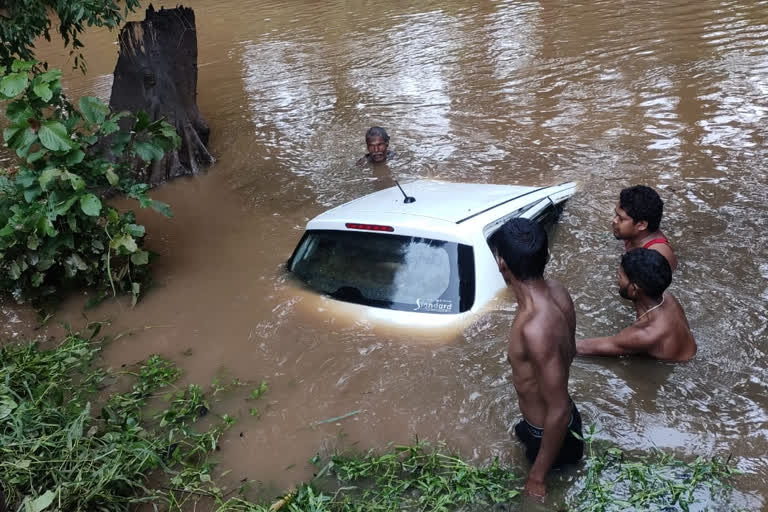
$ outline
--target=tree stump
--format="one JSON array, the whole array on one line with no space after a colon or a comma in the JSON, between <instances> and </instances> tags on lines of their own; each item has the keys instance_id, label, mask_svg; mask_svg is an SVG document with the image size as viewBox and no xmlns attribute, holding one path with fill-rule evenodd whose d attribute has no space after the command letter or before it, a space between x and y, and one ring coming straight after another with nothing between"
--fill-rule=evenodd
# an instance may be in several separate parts
<instances>
[{"instance_id":1,"label":"tree stump","mask_svg":"<svg viewBox=\"0 0 768 512\"><path fill-rule=\"evenodd\" d=\"M175 127L182 140L182 144L179 150L167 153L161 160L152 162L148 170L136 178L153 185L181 176L199 174L202 164L211 164L214 160L207 147L210 129L196 105L198 71L197 64L197 43L194 11L190 8L179 7L157 11L149 4L144 22L128 22L119 34L119 55L115 70L109 106L116 111L126 110L133 113L142 110L148 113L152 121L163 118Z\"/></svg>"}]
</instances>

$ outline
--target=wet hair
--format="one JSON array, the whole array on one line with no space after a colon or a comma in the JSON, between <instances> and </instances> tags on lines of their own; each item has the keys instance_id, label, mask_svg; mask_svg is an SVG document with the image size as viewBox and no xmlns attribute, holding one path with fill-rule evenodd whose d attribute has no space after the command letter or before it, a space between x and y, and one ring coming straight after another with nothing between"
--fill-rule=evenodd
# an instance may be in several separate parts
<instances>
[{"instance_id":1,"label":"wet hair","mask_svg":"<svg viewBox=\"0 0 768 512\"><path fill-rule=\"evenodd\" d=\"M385 129L381 127L377 126L373 126L367 130L365 136L366 144L372 137L382 137L388 144L390 138Z\"/></svg>"},{"instance_id":2,"label":"wet hair","mask_svg":"<svg viewBox=\"0 0 768 512\"><path fill-rule=\"evenodd\" d=\"M670 264L662 254L654 250L642 248L638 248L625 253L621 260L621 266L630 282L635 284L648 296L655 299L659 298L672 282L672 272Z\"/></svg>"},{"instance_id":3,"label":"wet hair","mask_svg":"<svg viewBox=\"0 0 768 512\"><path fill-rule=\"evenodd\" d=\"M548 235L541 225L528 219L520 218L513 218L508 221L490 237L489 244L496 253L505 263L514 277L522 281L542 278L545 266L548 260Z\"/></svg>"},{"instance_id":4,"label":"wet hair","mask_svg":"<svg viewBox=\"0 0 768 512\"><path fill-rule=\"evenodd\" d=\"M621 190L619 201L620 206L633 220L636 223L643 221L647 221L648 225L648 231L651 232L658 230L662 218L663 210L663 201L655 190L649 187L641 185L636 185Z\"/></svg>"}]
</instances>

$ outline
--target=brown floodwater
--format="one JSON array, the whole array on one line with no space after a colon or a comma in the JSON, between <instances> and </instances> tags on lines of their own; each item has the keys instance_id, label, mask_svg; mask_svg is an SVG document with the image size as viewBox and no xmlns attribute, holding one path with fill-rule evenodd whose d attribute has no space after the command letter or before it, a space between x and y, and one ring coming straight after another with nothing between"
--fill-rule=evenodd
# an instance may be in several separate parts
<instances>
[{"instance_id":1,"label":"brown floodwater","mask_svg":"<svg viewBox=\"0 0 768 512\"><path fill-rule=\"evenodd\" d=\"M311 476L310 456L339 447L377 448L418 438L443 441L477 463L497 456L510 465L522 463L521 450L509 434L518 412L505 355L505 336L514 313L514 300L505 294L471 325L448 332L412 332L365 324L293 285L283 268L308 219L330 207L387 185L393 177L533 185L578 180L581 192L568 203L557 233L549 274L568 285L577 307L579 337L612 333L631 322L634 313L618 297L614 278L621 247L608 228L620 188L641 182L657 189L665 201L664 228L681 260L671 289L683 305L700 348L695 361L675 365L640 359L576 359L569 388L587 423L598 427L597 438L630 450L668 449L684 457L730 454L744 474L730 503L717 505L720 510L765 508L768 488L768 207L768 1L531 2L527 1L435 2L194 0L199 42L199 107L211 126L211 150L218 160L208 174L159 187L154 195L173 205L173 220L142 211L150 248L159 253L155 270L156 285L134 310L123 299L83 312L84 297L71 297L52 321L112 320L111 333L127 333L105 349L105 362L116 367L160 352L184 368L186 381L200 383L233 378L271 383L257 419L240 392L215 406L239 417L217 456L232 483L246 477L280 489ZM89 74L64 73L69 94L108 97L117 49L114 32L92 31L85 40ZM381 168L356 168L353 163L364 153L364 129L375 124L387 127L400 158ZM28 336L37 321L31 310L4 303L2 333L7 338ZM67 67L71 61L57 43L41 49L52 65ZM580 472L559 478L560 492L571 492ZM342 421L317 423L355 411Z\"/></svg>"}]
</instances>

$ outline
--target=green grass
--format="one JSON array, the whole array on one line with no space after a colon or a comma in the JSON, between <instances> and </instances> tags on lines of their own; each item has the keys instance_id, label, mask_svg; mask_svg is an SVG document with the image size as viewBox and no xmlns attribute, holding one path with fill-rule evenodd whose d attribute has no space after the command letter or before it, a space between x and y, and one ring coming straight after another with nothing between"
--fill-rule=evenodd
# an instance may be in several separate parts
<instances>
[{"instance_id":1,"label":"green grass","mask_svg":"<svg viewBox=\"0 0 768 512\"><path fill-rule=\"evenodd\" d=\"M445 447L418 441L408 446L394 446L382 453L337 454L322 461L317 455L310 461L318 467L317 477L266 503L254 503L245 499L247 487L225 490L215 481L213 454L221 437L234 420L227 415L217 416L210 411L217 394L247 383L236 381L228 386L215 383L206 389L194 384L179 389L174 384L182 373L170 362L156 355L130 371L114 373L93 366L104 340L71 333L56 347L45 351L35 344L0 346L0 488L10 511L81 510L129 511L146 502L158 510L193 510L199 505L218 512L279 512L487 511L495 504L517 504L525 469L503 467L496 461L482 468L467 463L459 457L445 453ZM576 512L604 512L630 510L686 511L706 509L706 504L725 503L734 473L728 463L716 458L684 462L661 452L631 457L614 447L599 448L592 429L586 437L589 453L580 477L564 503L550 506ZM256 401L269 390L266 382L261 382L245 400ZM201 429L197 421L204 416L214 420L207 429Z\"/></svg>"},{"instance_id":2,"label":"green grass","mask_svg":"<svg viewBox=\"0 0 768 512\"><path fill-rule=\"evenodd\" d=\"M571 501L571 511L576 512L653 511L689 511L693 505L708 503L711 510L721 510L720 505L713 503L725 496L730 488L727 484L739 472L730 466L729 461L716 457L710 458L698 457L692 462L686 462L657 450L649 455L628 456L621 450L612 446L599 451L594 440L594 426L586 436L588 456L586 460L587 474L583 481L583 487Z\"/></svg>"},{"instance_id":3,"label":"green grass","mask_svg":"<svg viewBox=\"0 0 768 512\"><path fill-rule=\"evenodd\" d=\"M132 374L136 381L128 392L113 392L99 403L100 391L117 376L90 366L102 343L71 333L54 350L41 350L35 344L3 346L0 350L0 486L12 511L21 506L28 512L38 512L50 507L62 510L128 510L143 502L164 500L166 496L145 487L151 472L162 470L174 477L179 468L199 464L216 446L218 439L232 421L226 416L210 430L198 432L190 427L207 407L199 388L193 385L177 391L167 409L151 418L144 417L145 406L156 392L169 386L179 377L180 371L168 361L154 355Z\"/></svg>"}]
</instances>

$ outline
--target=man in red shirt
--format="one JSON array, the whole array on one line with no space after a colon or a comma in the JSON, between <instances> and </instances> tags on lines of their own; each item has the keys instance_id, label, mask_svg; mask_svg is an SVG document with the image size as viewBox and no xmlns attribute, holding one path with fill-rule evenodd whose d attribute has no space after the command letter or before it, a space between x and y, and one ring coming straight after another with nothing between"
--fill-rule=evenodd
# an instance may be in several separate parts
<instances>
[{"instance_id":1,"label":"man in red shirt","mask_svg":"<svg viewBox=\"0 0 768 512\"><path fill-rule=\"evenodd\" d=\"M613 233L616 238L624 241L626 252L638 248L652 249L662 254L667 260L672 270L677 268L677 259L667 238L659 228L663 212L663 202L656 191L649 187L640 185L622 189L612 222Z\"/></svg>"}]
</instances>

